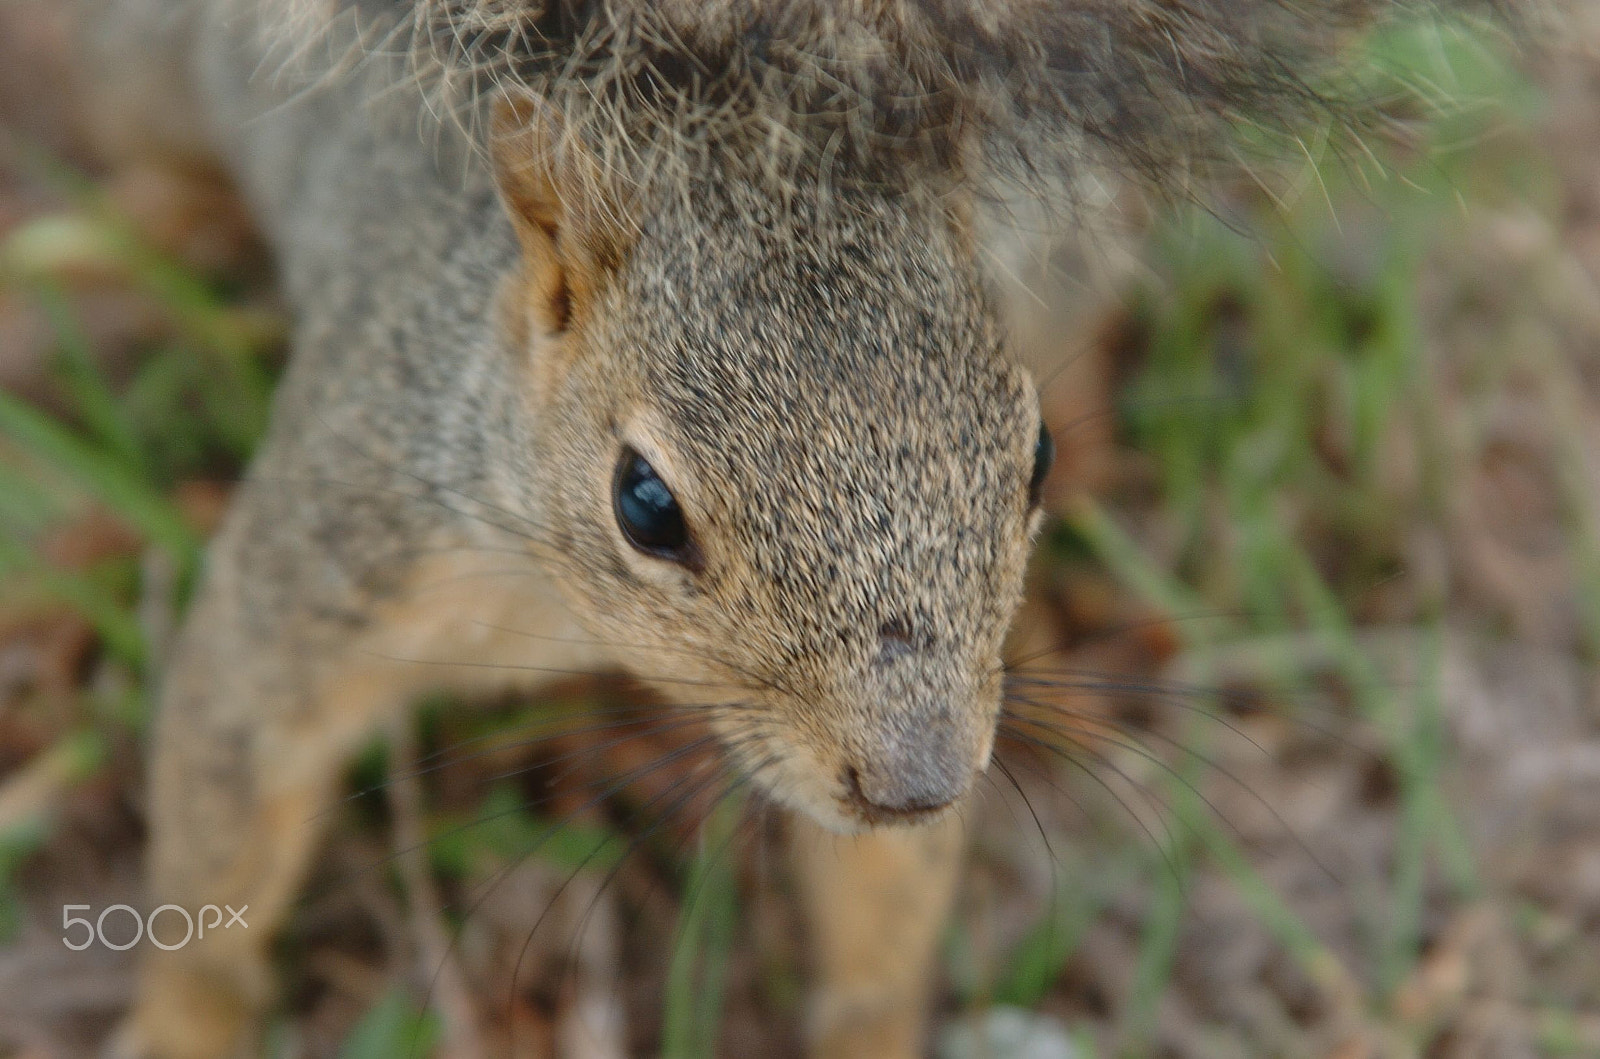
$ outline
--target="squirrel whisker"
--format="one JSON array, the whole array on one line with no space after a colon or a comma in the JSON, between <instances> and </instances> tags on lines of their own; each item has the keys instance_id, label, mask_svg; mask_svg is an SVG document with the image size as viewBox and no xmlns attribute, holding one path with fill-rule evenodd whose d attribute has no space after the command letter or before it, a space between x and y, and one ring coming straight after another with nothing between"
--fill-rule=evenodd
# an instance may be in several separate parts
<instances>
[{"instance_id":1,"label":"squirrel whisker","mask_svg":"<svg viewBox=\"0 0 1600 1059\"><path fill-rule=\"evenodd\" d=\"M391 774L383 781L353 792L341 799L341 804L347 804L386 790L393 783L399 780L417 778L515 750L529 748L551 740L596 734L626 727L639 728L634 737L639 738L677 729L702 719L692 716L658 719L647 725L640 719L624 719L584 725L555 727L465 754L454 754L456 750L490 740L507 738L513 733L497 732L457 742L415 761L412 769ZM589 747L555 759L548 759L528 768L491 777L501 779L535 770L571 755L608 748L614 743L599 747ZM660 709L653 709L647 713L640 711L642 717L653 717ZM336 805L323 810L319 816L335 811ZM587 716L561 718L565 720L586 720Z\"/></svg>"},{"instance_id":2,"label":"squirrel whisker","mask_svg":"<svg viewBox=\"0 0 1600 1059\"><path fill-rule=\"evenodd\" d=\"M659 812L651 824L628 839L622 851L597 890L596 897L613 881L627 859L675 818L678 813L702 796L722 778L722 773L713 771L710 775L686 783L676 797ZM584 857L552 895L544 910L530 928L521 948L508 985L508 1008L514 1006L521 967L533 938L559 898L578 876L612 841L609 836ZM655 794L642 808L647 810L673 788L669 788ZM587 918L587 909L574 936L574 944L581 936L583 923ZM509 1020L514 1028L516 1020Z\"/></svg>"},{"instance_id":3,"label":"squirrel whisker","mask_svg":"<svg viewBox=\"0 0 1600 1059\"><path fill-rule=\"evenodd\" d=\"M584 812L604 804L634 783L714 745L715 736L706 735L674 749L658 758L624 772L545 829L538 838L519 854L519 859L534 854L561 829L565 822ZM387 867L400 857L440 841L458 837L477 827L516 815L543 804L550 799L546 797L527 800L444 830L415 845L391 852L358 870L356 879ZM468 919L481 903L482 896L463 910L463 917ZM447 905L439 911L449 910L454 905ZM503 877L503 873L495 878L496 883ZM599 781L585 786L599 786Z\"/></svg>"},{"instance_id":4,"label":"squirrel whisker","mask_svg":"<svg viewBox=\"0 0 1600 1059\"><path fill-rule=\"evenodd\" d=\"M1172 831L1170 807L1154 795L1149 788L1132 777L1109 757L1077 738L1066 736L1076 748L1075 752L1039 736L1015 729L1003 720L998 730L999 737L1048 753L1074 767L1108 794L1137 825L1160 855L1174 879L1182 879L1171 850L1176 846L1176 838ZM1140 795L1162 825L1163 837L1159 838L1142 813L1136 810L1109 782L1102 770L1114 776ZM1079 759L1079 753L1088 758L1087 762Z\"/></svg>"},{"instance_id":5,"label":"squirrel whisker","mask_svg":"<svg viewBox=\"0 0 1600 1059\"><path fill-rule=\"evenodd\" d=\"M1054 670L1062 676L1051 676L1048 671L1036 675L1009 675L1008 685L1015 687L1130 694L1209 719L1249 741L1250 737L1233 720L1205 705L1207 701L1217 701L1225 708L1240 712L1259 712L1265 709L1262 697L1251 691L1224 686L1145 678L1068 668ZM1317 705L1326 695L1316 692L1299 693L1285 689L1272 695L1293 705L1293 710L1271 711L1273 716L1288 721L1358 752L1369 754L1373 751L1331 725L1336 722L1348 721L1348 714L1330 706ZM1328 725L1309 719L1305 714L1328 718Z\"/></svg>"},{"instance_id":6,"label":"squirrel whisker","mask_svg":"<svg viewBox=\"0 0 1600 1059\"><path fill-rule=\"evenodd\" d=\"M1144 729L1116 719L1091 719L1096 723L1113 728L1126 734L1129 738L1117 742L1154 761L1160 761L1159 756L1136 744L1137 738L1146 737L1155 739L1203 765L1206 769L1223 777L1268 813L1281 829L1332 882L1341 883L1340 879L1275 806L1245 780L1211 756L1159 731ZM1184 777L1162 761L1163 768L1204 802L1210 810L1241 838L1243 833ZM1049 722L1030 717L1029 722L1043 731L1052 728ZM1247 740L1265 756L1268 752L1246 736Z\"/></svg>"}]
</instances>

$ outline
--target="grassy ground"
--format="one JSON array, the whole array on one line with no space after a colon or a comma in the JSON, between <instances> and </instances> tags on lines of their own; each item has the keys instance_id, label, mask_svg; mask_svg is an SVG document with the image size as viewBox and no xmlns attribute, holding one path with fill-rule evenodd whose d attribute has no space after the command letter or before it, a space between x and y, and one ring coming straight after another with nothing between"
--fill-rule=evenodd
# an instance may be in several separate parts
<instances>
[{"instance_id":1,"label":"grassy ground","mask_svg":"<svg viewBox=\"0 0 1600 1059\"><path fill-rule=\"evenodd\" d=\"M1600 1056L1600 721L1594 667L1600 639L1600 142L1600 72L1573 59L1528 79L1485 42L1417 33L1382 43L1379 58L1451 105L1369 156L1308 143L1310 163L1285 180L1224 187L1212 212L1184 211L1157 224L1126 302L1104 310L1092 345L1042 372L1046 409L1066 450L1015 651L1013 736L971 817L974 861L947 944L939 1015L945 1055L976 1056L1006 1009L1027 1009L1032 1040L1099 1056ZM0 214L0 1055L84 1055L127 998L127 956L60 946L62 904L108 905L139 891L141 758L153 677L210 529L265 417L285 326L254 248L226 216L175 209L196 194L80 155L11 103ZM659 788L583 809L593 784L676 748L663 739L530 738L628 688L578 682L535 702L429 707L419 728L357 763L332 846L281 950L287 993L271 1037L279 1054L392 1056L477 1037L493 1049L550 1047L611 1023L632 1048L675 1057L796 1050L803 964L766 813L698 805L704 826L649 827Z\"/></svg>"}]
</instances>

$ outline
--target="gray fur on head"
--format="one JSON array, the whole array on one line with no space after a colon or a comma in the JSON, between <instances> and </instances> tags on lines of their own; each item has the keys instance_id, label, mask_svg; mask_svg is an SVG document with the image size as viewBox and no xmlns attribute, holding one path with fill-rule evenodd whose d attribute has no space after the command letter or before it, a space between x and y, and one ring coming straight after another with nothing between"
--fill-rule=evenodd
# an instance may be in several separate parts
<instances>
[{"instance_id":1,"label":"gray fur on head","mask_svg":"<svg viewBox=\"0 0 1600 1059\"><path fill-rule=\"evenodd\" d=\"M293 0L282 28L296 48L344 16L361 23L363 49L403 56L407 71L438 91L447 111L467 107L499 88L532 95L559 116L561 129L604 163L594 170L616 191L654 184L682 188L708 163L787 189L869 184L897 190L978 187L1021 176L1029 186L1066 186L1083 163L1104 164L1166 182L1217 152L1237 122L1280 128L1339 97L1323 76L1340 39L1361 26L1421 9L1507 8L1530 0L540 0Z\"/></svg>"}]
</instances>

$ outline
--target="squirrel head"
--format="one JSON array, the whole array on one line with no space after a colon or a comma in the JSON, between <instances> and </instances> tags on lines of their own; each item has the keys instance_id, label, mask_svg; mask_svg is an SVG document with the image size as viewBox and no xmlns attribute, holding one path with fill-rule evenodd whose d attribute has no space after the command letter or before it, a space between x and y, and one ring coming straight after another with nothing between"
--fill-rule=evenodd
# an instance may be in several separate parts
<instances>
[{"instance_id":1,"label":"squirrel head","mask_svg":"<svg viewBox=\"0 0 1600 1059\"><path fill-rule=\"evenodd\" d=\"M626 666L687 707L701 707L736 762L772 797L838 830L928 818L961 798L987 763L1001 702L1001 646L1020 595L1050 449L1030 377L1007 356L963 212L931 198L857 192L829 202L777 204L764 192L719 179L627 209L563 196L558 167L535 161L526 141L504 137L497 155L502 192L522 240L523 268L505 293L533 431L524 487L557 555L548 564L576 611Z\"/></svg>"}]
</instances>

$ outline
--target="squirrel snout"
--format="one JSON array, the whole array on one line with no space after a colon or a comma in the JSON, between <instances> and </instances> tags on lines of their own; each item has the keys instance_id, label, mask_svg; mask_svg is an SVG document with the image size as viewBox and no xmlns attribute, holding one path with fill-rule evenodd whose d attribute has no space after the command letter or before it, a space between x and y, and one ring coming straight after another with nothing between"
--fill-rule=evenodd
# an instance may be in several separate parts
<instances>
[{"instance_id":1,"label":"squirrel snout","mask_svg":"<svg viewBox=\"0 0 1600 1059\"><path fill-rule=\"evenodd\" d=\"M944 809L967 792L977 772L976 752L961 726L946 723L919 725L916 731L900 730L885 738L876 752L846 766L842 776L846 800L853 811L869 824L911 822Z\"/></svg>"}]
</instances>

